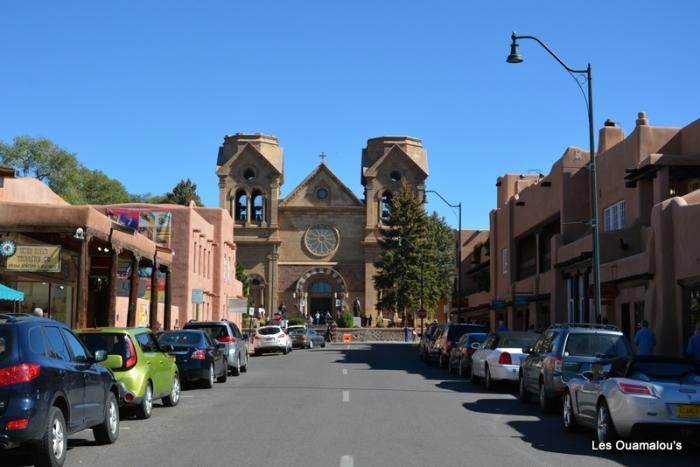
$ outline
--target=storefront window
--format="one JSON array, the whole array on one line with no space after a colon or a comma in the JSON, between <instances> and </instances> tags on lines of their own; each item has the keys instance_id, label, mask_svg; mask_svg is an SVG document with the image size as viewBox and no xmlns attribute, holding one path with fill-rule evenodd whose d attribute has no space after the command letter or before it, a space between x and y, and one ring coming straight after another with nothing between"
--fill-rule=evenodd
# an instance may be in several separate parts
<instances>
[{"instance_id":1,"label":"storefront window","mask_svg":"<svg viewBox=\"0 0 700 467\"><path fill-rule=\"evenodd\" d=\"M25 293L25 299L22 303L21 308L21 313L32 313L34 309L39 308L45 313L48 313L49 303L49 283L45 282L17 282L17 289Z\"/></svg>"},{"instance_id":2,"label":"storefront window","mask_svg":"<svg viewBox=\"0 0 700 467\"><path fill-rule=\"evenodd\" d=\"M55 320L68 324L70 323L70 318L72 307L72 287L66 286L59 284L51 284L51 304L49 317Z\"/></svg>"},{"instance_id":3,"label":"storefront window","mask_svg":"<svg viewBox=\"0 0 700 467\"><path fill-rule=\"evenodd\" d=\"M35 308L40 308L44 316L67 324L70 323L71 311L72 310L73 288L65 285L53 283L20 281L16 285L16 289L25 293L25 300L21 303L20 312L31 314Z\"/></svg>"}]
</instances>

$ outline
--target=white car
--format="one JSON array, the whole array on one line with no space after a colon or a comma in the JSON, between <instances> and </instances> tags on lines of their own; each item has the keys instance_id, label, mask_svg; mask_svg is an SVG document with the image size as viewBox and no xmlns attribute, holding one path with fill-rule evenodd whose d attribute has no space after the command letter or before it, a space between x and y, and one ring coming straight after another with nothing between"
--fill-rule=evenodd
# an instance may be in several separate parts
<instances>
[{"instance_id":1,"label":"white car","mask_svg":"<svg viewBox=\"0 0 700 467\"><path fill-rule=\"evenodd\" d=\"M507 381L518 382L520 363L528 356L522 352L522 347L532 347L540 335L533 332L504 332L491 333L472 356L472 380L476 382L483 380L487 389L492 390L497 381Z\"/></svg>"},{"instance_id":2,"label":"white car","mask_svg":"<svg viewBox=\"0 0 700 467\"><path fill-rule=\"evenodd\" d=\"M292 345L292 340L284 330L279 326L264 326L258 328L254 337L253 343L255 356L258 356L266 352L281 352L285 355L293 350Z\"/></svg>"}]
</instances>

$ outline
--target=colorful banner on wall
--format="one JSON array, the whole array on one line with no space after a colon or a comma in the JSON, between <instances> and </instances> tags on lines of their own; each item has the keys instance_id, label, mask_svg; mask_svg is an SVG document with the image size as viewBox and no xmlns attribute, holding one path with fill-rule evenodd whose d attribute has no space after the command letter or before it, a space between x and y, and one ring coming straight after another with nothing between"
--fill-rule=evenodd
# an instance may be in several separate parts
<instances>
[{"instance_id":1,"label":"colorful banner on wall","mask_svg":"<svg viewBox=\"0 0 700 467\"><path fill-rule=\"evenodd\" d=\"M61 247L50 245L17 245L15 255L8 257L6 265L7 270L25 272L61 272Z\"/></svg>"},{"instance_id":2,"label":"colorful banner on wall","mask_svg":"<svg viewBox=\"0 0 700 467\"><path fill-rule=\"evenodd\" d=\"M134 229L143 235L154 241L157 245L167 248L171 248L172 224L172 214L170 211L154 209L122 208L106 208L105 214L115 222Z\"/></svg>"}]
</instances>

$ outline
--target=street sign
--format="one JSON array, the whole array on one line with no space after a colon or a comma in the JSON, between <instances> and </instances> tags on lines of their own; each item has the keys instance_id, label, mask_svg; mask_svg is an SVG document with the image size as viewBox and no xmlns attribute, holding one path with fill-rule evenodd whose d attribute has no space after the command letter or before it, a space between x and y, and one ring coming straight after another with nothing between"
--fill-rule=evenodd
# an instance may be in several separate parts
<instances>
[{"instance_id":1,"label":"street sign","mask_svg":"<svg viewBox=\"0 0 700 467\"><path fill-rule=\"evenodd\" d=\"M421 319L425 319L427 316L427 310L426 310L422 308L417 311L417 317Z\"/></svg>"},{"instance_id":2,"label":"street sign","mask_svg":"<svg viewBox=\"0 0 700 467\"><path fill-rule=\"evenodd\" d=\"M282 317L281 313L277 312L276 311L273 315L273 320L275 321L279 321L283 318Z\"/></svg>"},{"instance_id":3,"label":"street sign","mask_svg":"<svg viewBox=\"0 0 700 467\"><path fill-rule=\"evenodd\" d=\"M202 289L192 289L192 304L203 304L204 302L204 290Z\"/></svg>"}]
</instances>

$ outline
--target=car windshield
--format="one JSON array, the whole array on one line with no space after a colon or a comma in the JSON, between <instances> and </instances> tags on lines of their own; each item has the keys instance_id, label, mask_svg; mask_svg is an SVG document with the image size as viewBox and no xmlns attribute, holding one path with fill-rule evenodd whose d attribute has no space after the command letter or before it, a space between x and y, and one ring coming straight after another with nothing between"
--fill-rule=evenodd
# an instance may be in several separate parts
<instances>
[{"instance_id":1,"label":"car windshield","mask_svg":"<svg viewBox=\"0 0 700 467\"><path fill-rule=\"evenodd\" d=\"M298 328L290 330L289 331L288 333L293 336L300 335L305 335L306 331L306 330L301 328Z\"/></svg>"},{"instance_id":2,"label":"car windshield","mask_svg":"<svg viewBox=\"0 0 700 467\"><path fill-rule=\"evenodd\" d=\"M203 335L197 332L179 331L173 332L166 332L161 335L158 340L160 345L171 345L175 347L181 346L182 347L189 347L193 346L204 345L204 340Z\"/></svg>"},{"instance_id":3,"label":"car windshield","mask_svg":"<svg viewBox=\"0 0 700 467\"><path fill-rule=\"evenodd\" d=\"M272 335L277 334L281 332L281 328L277 327L262 327L257 330L258 334L263 335Z\"/></svg>"},{"instance_id":4,"label":"car windshield","mask_svg":"<svg viewBox=\"0 0 700 467\"><path fill-rule=\"evenodd\" d=\"M565 351L565 355L570 356L586 356L591 357L606 358L626 356L631 354L631 350L623 335L615 334L585 333L571 333L568 337Z\"/></svg>"},{"instance_id":5,"label":"car windshield","mask_svg":"<svg viewBox=\"0 0 700 467\"><path fill-rule=\"evenodd\" d=\"M700 370L690 362L655 362L651 361L645 362L635 361L629 368L628 374L632 375L636 372L642 373L651 378L656 379L678 379L693 374L700 376Z\"/></svg>"},{"instance_id":6,"label":"car windshield","mask_svg":"<svg viewBox=\"0 0 700 467\"><path fill-rule=\"evenodd\" d=\"M212 339L217 339L229 336L228 335L228 331L226 325L201 325L193 324L195 325L188 324L185 329L195 329L203 331L207 333Z\"/></svg>"},{"instance_id":7,"label":"car windshield","mask_svg":"<svg viewBox=\"0 0 700 467\"><path fill-rule=\"evenodd\" d=\"M539 338L539 335L534 333L515 333L511 334L506 334L502 335L499 341L498 346L500 348L513 348L532 347L537 339Z\"/></svg>"},{"instance_id":8,"label":"car windshield","mask_svg":"<svg viewBox=\"0 0 700 467\"><path fill-rule=\"evenodd\" d=\"M120 355L124 363L132 357L130 347L124 339L125 334L121 333L97 333L86 332L78 334L78 336L83 343L93 355L94 355L97 350L105 350L108 355Z\"/></svg>"},{"instance_id":9,"label":"car windshield","mask_svg":"<svg viewBox=\"0 0 700 467\"><path fill-rule=\"evenodd\" d=\"M474 343L482 343L487 338L488 334L484 333L470 333L466 341L465 345L470 345Z\"/></svg>"},{"instance_id":10,"label":"car windshield","mask_svg":"<svg viewBox=\"0 0 700 467\"><path fill-rule=\"evenodd\" d=\"M11 342L11 329L7 326L0 326L0 362L8 358L10 354Z\"/></svg>"},{"instance_id":11,"label":"car windshield","mask_svg":"<svg viewBox=\"0 0 700 467\"><path fill-rule=\"evenodd\" d=\"M447 337L448 340L454 342L458 340L463 335L468 332L481 332L485 331L485 328L481 326L450 326Z\"/></svg>"}]
</instances>

